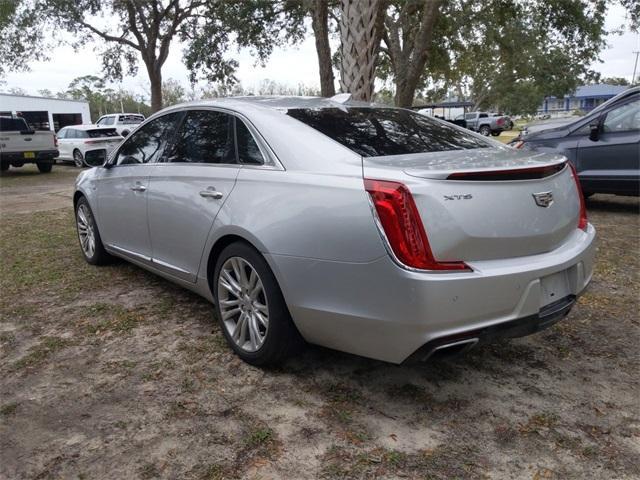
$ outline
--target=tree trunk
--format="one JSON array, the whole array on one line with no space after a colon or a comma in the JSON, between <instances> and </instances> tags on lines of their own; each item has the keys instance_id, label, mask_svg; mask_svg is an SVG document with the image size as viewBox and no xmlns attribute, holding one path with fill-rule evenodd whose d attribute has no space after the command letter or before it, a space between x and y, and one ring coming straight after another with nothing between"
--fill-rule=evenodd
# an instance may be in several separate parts
<instances>
[{"instance_id":1,"label":"tree trunk","mask_svg":"<svg viewBox=\"0 0 640 480\"><path fill-rule=\"evenodd\" d=\"M331 55L329 40L328 13L328 0L314 0L311 9L312 23L319 66L321 96L326 97L331 97L335 95L334 75L332 66Z\"/></svg>"},{"instance_id":2,"label":"tree trunk","mask_svg":"<svg viewBox=\"0 0 640 480\"><path fill-rule=\"evenodd\" d=\"M421 79L425 72L425 67L431 51L434 27L439 14L439 10L442 0L422 0L418 2L409 2L401 3L401 10L396 20L390 17L386 18L386 32L384 39L386 46L386 52L389 57L396 84L395 104L400 107L410 107L413 103L415 92ZM422 9L421 13L415 8L421 3Z\"/></svg>"},{"instance_id":3,"label":"tree trunk","mask_svg":"<svg viewBox=\"0 0 640 480\"><path fill-rule=\"evenodd\" d=\"M380 23L378 15L380 6L380 0L341 0L340 34L341 38L341 75L340 82L342 90L352 94L353 100L371 101L374 93L375 65L381 36L378 29Z\"/></svg>"},{"instance_id":4,"label":"tree trunk","mask_svg":"<svg viewBox=\"0 0 640 480\"><path fill-rule=\"evenodd\" d=\"M396 78L396 82L395 105L402 108L410 108L413 104L414 97L418 82L407 78L403 75L401 75Z\"/></svg>"},{"instance_id":5,"label":"tree trunk","mask_svg":"<svg viewBox=\"0 0 640 480\"><path fill-rule=\"evenodd\" d=\"M151 110L153 114L163 108L162 87L162 75L160 66L153 66L147 68L149 76L151 88Z\"/></svg>"}]
</instances>

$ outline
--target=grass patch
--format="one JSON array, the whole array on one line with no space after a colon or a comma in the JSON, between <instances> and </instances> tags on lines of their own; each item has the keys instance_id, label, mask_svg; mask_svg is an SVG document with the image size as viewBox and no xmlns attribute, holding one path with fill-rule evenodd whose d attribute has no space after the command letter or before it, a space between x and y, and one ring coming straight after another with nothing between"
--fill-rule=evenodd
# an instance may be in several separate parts
<instances>
[{"instance_id":1,"label":"grass patch","mask_svg":"<svg viewBox=\"0 0 640 480\"><path fill-rule=\"evenodd\" d=\"M41 337L41 343L31 348L27 354L19 360L13 364L14 370L22 370L36 367L44 363L52 354L69 346L73 343L70 340L58 337L49 337Z\"/></svg>"},{"instance_id":2,"label":"grass patch","mask_svg":"<svg viewBox=\"0 0 640 480\"><path fill-rule=\"evenodd\" d=\"M1 407L0 408L0 415L3 416L10 416L15 414L17 410L18 406L18 403L13 402L15 403L12 403L6 404Z\"/></svg>"}]
</instances>

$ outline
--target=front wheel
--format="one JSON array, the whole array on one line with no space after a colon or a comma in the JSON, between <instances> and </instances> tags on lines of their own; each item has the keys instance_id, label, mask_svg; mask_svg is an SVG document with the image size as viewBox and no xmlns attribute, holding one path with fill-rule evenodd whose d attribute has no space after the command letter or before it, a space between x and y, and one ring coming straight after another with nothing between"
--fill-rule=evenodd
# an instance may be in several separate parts
<instances>
[{"instance_id":1,"label":"front wheel","mask_svg":"<svg viewBox=\"0 0 640 480\"><path fill-rule=\"evenodd\" d=\"M480 127L479 132L480 134L484 136L488 136L491 134L491 130L489 126L488 125L484 125Z\"/></svg>"},{"instance_id":2,"label":"front wheel","mask_svg":"<svg viewBox=\"0 0 640 480\"><path fill-rule=\"evenodd\" d=\"M53 163L51 162L37 162L37 166L38 170L42 173L48 173L52 171Z\"/></svg>"},{"instance_id":3,"label":"front wheel","mask_svg":"<svg viewBox=\"0 0 640 480\"><path fill-rule=\"evenodd\" d=\"M84 167L84 159L82 153L78 150L74 150L73 155L73 159L76 167L80 168Z\"/></svg>"},{"instance_id":4,"label":"front wheel","mask_svg":"<svg viewBox=\"0 0 640 480\"><path fill-rule=\"evenodd\" d=\"M259 366L265 366L279 363L295 352L302 342L301 338L293 323L275 277L261 254L248 244L237 242L226 247L217 259L213 277L214 295L216 299L216 313L223 332L228 343L239 357L248 363Z\"/></svg>"},{"instance_id":5,"label":"front wheel","mask_svg":"<svg viewBox=\"0 0 640 480\"><path fill-rule=\"evenodd\" d=\"M85 197L81 197L78 201L76 207L76 223L78 236L82 252L86 261L93 265L101 265L109 263L112 257L105 250L91 209Z\"/></svg>"}]
</instances>

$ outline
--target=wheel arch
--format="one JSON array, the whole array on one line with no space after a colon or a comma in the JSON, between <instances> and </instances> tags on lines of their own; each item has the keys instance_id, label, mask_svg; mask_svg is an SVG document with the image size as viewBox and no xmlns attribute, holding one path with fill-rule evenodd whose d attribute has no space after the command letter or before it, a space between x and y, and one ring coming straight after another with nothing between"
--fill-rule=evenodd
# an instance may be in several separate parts
<instances>
[{"instance_id":1,"label":"wheel arch","mask_svg":"<svg viewBox=\"0 0 640 480\"><path fill-rule=\"evenodd\" d=\"M214 241L208 251L208 255L206 261L206 274L207 284L212 295L215 298L213 282L213 275L216 263L222 251L229 245L236 242L242 242L252 247L264 257L280 284L278 276L269 260L264 255L265 249L261 242L248 232L235 229L231 229L220 233Z\"/></svg>"}]
</instances>

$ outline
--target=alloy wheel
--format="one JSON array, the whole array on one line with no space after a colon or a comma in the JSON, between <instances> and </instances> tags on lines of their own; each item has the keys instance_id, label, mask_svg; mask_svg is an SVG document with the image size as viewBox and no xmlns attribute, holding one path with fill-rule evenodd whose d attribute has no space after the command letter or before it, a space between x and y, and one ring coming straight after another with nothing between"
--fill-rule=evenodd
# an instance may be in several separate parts
<instances>
[{"instance_id":1,"label":"alloy wheel","mask_svg":"<svg viewBox=\"0 0 640 480\"><path fill-rule=\"evenodd\" d=\"M95 235L90 213L85 205L79 205L77 212L77 228L81 246L85 255L89 258L93 257L96 245L95 240Z\"/></svg>"},{"instance_id":2,"label":"alloy wheel","mask_svg":"<svg viewBox=\"0 0 640 480\"><path fill-rule=\"evenodd\" d=\"M77 150L75 150L73 154L74 164L75 162L76 167L83 168L84 164L82 153Z\"/></svg>"},{"instance_id":3,"label":"alloy wheel","mask_svg":"<svg viewBox=\"0 0 640 480\"><path fill-rule=\"evenodd\" d=\"M246 352L254 352L260 349L266 338L269 325L269 312L267 300L262 280L253 266L246 259L239 257L231 257L225 261L220 271L217 281L217 295L221 319L230 337L237 346Z\"/></svg>"}]
</instances>

